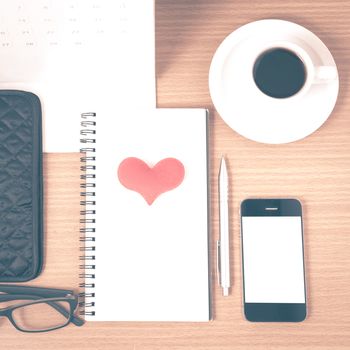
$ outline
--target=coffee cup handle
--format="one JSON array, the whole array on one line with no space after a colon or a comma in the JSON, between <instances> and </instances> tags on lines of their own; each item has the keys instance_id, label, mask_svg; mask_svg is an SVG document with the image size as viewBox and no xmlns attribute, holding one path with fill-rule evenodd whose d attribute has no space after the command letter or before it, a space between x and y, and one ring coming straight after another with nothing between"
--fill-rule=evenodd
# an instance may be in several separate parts
<instances>
[{"instance_id":1,"label":"coffee cup handle","mask_svg":"<svg viewBox=\"0 0 350 350\"><path fill-rule=\"evenodd\" d=\"M317 84L328 83L333 80L337 79L337 68L334 66L319 66L315 68L314 80L313 83Z\"/></svg>"}]
</instances>

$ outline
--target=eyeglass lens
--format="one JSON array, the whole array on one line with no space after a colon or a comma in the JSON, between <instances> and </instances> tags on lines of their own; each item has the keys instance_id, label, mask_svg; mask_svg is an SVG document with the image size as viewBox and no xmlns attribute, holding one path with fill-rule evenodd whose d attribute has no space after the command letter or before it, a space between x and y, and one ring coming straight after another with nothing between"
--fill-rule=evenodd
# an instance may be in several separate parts
<instances>
[{"instance_id":1,"label":"eyeglass lens","mask_svg":"<svg viewBox=\"0 0 350 350\"><path fill-rule=\"evenodd\" d=\"M28 305L17 308L12 311L12 317L18 328L27 331L36 331L49 330L55 328L61 327L65 325L69 322L70 312L70 306L69 302L65 301L56 301L52 302L42 302ZM56 309L58 305L64 308L67 312L63 314L63 313ZM27 300L22 302L29 302Z\"/></svg>"}]
</instances>

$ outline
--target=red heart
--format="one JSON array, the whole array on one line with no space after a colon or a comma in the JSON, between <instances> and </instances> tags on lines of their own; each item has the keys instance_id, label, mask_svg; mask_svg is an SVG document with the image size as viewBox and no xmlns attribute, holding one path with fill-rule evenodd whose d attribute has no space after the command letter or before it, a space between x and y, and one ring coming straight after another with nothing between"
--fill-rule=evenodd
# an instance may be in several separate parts
<instances>
[{"instance_id":1,"label":"red heart","mask_svg":"<svg viewBox=\"0 0 350 350\"><path fill-rule=\"evenodd\" d=\"M166 158L158 162L154 167L150 167L142 160L134 157L130 157L123 160L120 164L118 170L118 178L122 185L129 189L137 192L141 194L150 206L158 196L179 186L183 180L184 176L184 166L180 161L174 158Z\"/></svg>"}]
</instances>

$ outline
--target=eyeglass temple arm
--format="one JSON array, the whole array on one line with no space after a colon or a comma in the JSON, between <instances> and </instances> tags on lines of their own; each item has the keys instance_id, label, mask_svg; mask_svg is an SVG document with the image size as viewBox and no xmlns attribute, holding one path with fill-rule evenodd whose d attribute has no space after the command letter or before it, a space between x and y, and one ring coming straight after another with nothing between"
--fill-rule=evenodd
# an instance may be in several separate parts
<instances>
[{"instance_id":1,"label":"eyeglass temple arm","mask_svg":"<svg viewBox=\"0 0 350 350\"><path fill-rule=\"evenodd\" d=\"M40 299L44 296L24 295L19 295L21 294L14 295L4 294L0 295L0 302L15 300L17 300L22 297L23 298L36 300ZM64 307L60 305L53 301L46 301L46 303L53 307L65 317L68 318L70 314ZM71 322L77 326L82 326L84 323L84 321L78 317L73 314L72 317Z\"/></svg>"},{"instance_id":2,"label":"eyeglass temple arm","mask_svg":"<svg viewBox=\"0 0 350 350\"><path fill-rule=\"evenodd\" d=\"M10 285L0 284L0 292L10 293L15 294L29 294L38 296L43 297L47 296L48 297L60 297L65 296L68 294L74 294L72 290L69 290L50 288L32 287L28 286L24 286Z\"/></svg>"}]
</instances>

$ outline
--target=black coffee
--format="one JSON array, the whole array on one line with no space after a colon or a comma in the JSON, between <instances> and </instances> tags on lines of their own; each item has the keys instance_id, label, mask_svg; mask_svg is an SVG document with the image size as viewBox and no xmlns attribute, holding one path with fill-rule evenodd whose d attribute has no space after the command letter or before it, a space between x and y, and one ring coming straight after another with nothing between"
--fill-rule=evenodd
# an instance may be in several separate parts
<instances>
[{"instance_id":1,"label":"black coffee","mask_svg":"<svg viewBox=\"0 0 350 350\"><path fill-rule=\"evenodd\" d=\"M256 84L262 92L271 97L280 98L285 98L290 97L300 91L304 84L306 79L306 72L305 67L301 59L296 54L289 50L282 48L275 48L264 52L259 56L254 65L253 72L253 76Z\"/></svg>"}]
</instances>

